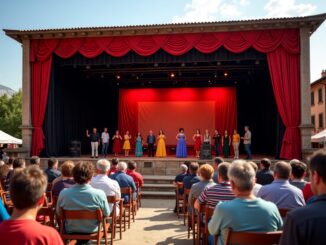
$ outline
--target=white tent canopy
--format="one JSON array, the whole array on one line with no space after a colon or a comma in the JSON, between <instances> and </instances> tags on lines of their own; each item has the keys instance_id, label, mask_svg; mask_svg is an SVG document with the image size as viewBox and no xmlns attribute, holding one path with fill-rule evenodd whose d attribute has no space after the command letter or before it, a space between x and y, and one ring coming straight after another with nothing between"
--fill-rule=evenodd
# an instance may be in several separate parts
<instances>
[{"instance_id":1,"label":"white tent canopy","mask_svg":"<svg viewBox=\"0 0 326 245\"><path fill-rule=\"evenodd\" d=\"M326 142L326 129L316 134L311 137L311 141L314 142L319 143Z\"/></svg>"},{"instance_id":2,"label":"white tent canopy","mask_svg":"<svg viewBox=\"0 0 326 245\"><path fill-rule=\"evenodd\" d=\"M18 139L0 130L0 144L22 144L22 140L20 139Z\"/></svg>"}]
</instances>

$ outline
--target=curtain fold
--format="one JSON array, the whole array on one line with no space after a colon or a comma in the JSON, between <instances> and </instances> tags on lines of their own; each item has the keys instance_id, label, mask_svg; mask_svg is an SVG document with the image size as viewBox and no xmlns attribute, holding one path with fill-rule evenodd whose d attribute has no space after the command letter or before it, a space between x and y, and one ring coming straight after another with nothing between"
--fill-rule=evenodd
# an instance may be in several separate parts
<instances>
[{"instance_id":1,"label":"curtain fold","mask_svg":"<svg viewBox=\"0 0 326 245\"><path fill-rule=\"evenodd\" d=\"M51 69L52 55L55 54L62 58L68 58L74 55L78 52L88 58L93 58L104 52L115 57L121 57L133 50L138 54L144 56L149 56L161 49L172 55L177 56L184 54L193 48L203 53L207 54L215 51L222 46L231 52L236 53L240 53L245 51L251 47L260 52L268 54L268 61L276 100L278 109L286 114L291 114L281 116L283 121L287 128L284 136L282 149L280 157L287 159L301 155L300 148L300 133L298 128L300 121L300 104L291 102L288 98L294 98L299 101L299 93L298 97L290 96L292 89L298 89L300 85L299 80L299 61L298 57L300 52L299 37L299 33L298 29L285 29L283 30L265 30L234 32L224 32L181 34L159 35L106 37L75 38L31 40L30 58L32 74L32 121L34 129L32 144L32 153L36 155L41 151L44 146L44 138L42 128L47 99L49 80ZM295 105L292 110L288 110L288 105L283 105L281 101ZM283 89L284 95L278 95Z\"/></svg>"}]
</instances>

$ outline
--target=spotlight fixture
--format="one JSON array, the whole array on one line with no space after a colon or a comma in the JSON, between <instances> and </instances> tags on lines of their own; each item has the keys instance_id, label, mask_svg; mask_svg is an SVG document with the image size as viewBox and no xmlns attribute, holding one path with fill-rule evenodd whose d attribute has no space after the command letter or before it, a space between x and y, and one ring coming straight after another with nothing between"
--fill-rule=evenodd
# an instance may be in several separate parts
<instances>
[{"instance_id":1,"label":"spotlight fixture","mask_svg":"<svg viewBox=\"0 0 326 245\"><path fill-rule=\"evenodd\" d=\"M175 77L175 74L172 72L171 71L170 77L173 78Z\"/></svg>"},{"instance_id":2,"label":"spotlight fixture","mask_svg":"<svg viewBox=\"0 0 326 245\"><path fill-rule=\"evenodd\" d=\"M227 77L228 76L228 72L226 70L224 73L224 77Z\"/></svg>"},{"instance_id":3,"label":"spotlight fixture","mask_svg":"<svg viewBox=\"0 0 326 245\"><path fill-rule=\"evenodd\" d=\"M211 84L212 83L211 80L208 80L208 83Z\"/></svg>"},{"instance_id":4,"label":"spotlight fixture","mask_svg":"<svg viewBox=\"0 0 326 245\"><path fill-rule=\"evenodd\" d=\"M121 76L120 75L116 75L116 79L120 80L121 78Z\"/></svg>"}]
</instances>

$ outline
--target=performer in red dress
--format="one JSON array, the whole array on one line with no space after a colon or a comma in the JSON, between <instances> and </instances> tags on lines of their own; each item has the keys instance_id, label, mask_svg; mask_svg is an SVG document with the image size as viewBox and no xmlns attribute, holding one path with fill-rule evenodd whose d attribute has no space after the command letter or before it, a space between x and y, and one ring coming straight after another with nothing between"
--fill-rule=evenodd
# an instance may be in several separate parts
<instances>
[{"instance_id":1,"label":"performer in red dress","mask_svg":"<svg viewBox=\"0 0 326 245\"><path fill-rule=\"evenodd\" d=\"M202 142L202 134L201 136L200 131L198 128L196 131L196 134L193 135L194 145L194 149L196 153L196 157L199 158L200 156L200 150Z\"/></svg>"},{"instance_id":2,"label":"performer in red dress","mask_svg":"<svg viewBox=\"0 0 326 245\"><path fill-rule=\"evenodd\" d=\"M120 135L118 130L116 130L115 134L112 138L113 142L113 148L112 150L115 156L119 156L118 155L121 151L121 143L122 139L121 135Z\"/></svg>"}]
</instances>

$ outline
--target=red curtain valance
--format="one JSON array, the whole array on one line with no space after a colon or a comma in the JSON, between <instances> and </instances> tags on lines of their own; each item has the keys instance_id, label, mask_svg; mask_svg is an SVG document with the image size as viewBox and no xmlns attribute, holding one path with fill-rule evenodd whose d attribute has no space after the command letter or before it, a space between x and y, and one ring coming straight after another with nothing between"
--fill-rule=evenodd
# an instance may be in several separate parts
<instances>
[{"instance_id":1,"label":"red curtain valance","mask_svg":"<svg viewBox=\"0 0 326 245\"><path fill-rule=\"evenodd\" d=\"M300 121L300 95L299 60L300 49L298 29L287 29L283 30L267 30L232 32L198 33L188 34L153 35L135 36L101 37L53 39L31 40L30 56L32 79L32 122L34 129L32 140L32 155L38 155L44 147L44 137L42 128L46 107L52 60L52 53L62 58L69 58L78 52L88 58L93 58L104 52L112 56L118 57L123 56L132 50L142 56L149 56L161 49L174 56L181 55L194 48L203 53L212 53L222 46L231 52L236 53L243 52L252 47L258 51L267 54L268 61L276 103L286 129L282 145L280 157L286 159L301 158L300 135L299 125Z\"/></svg>"},{"instance_id":2,"label":"red curtain valance","mask_svg":"<svg viewBox=\"0 0 326 245\"><path fill-rule=\"evenodd\" d=\"M77 38L53 39L33 40L31 48L31 61L42 61L46 60L54 53L62 58L69 58L78 52L88 58L93 58L104 52L112 56L119 57L123 56L132 50L142 56L149 56L161 49L172 55L178 56L183 54L194 48L203 53L210 53L215 51L222 46L231 52L236 53L243 52L251 47L260 52L266 53L274 51L277 47L283 47L288 53L299 54L299 46L298 31L293 28L288 30L247 31L239 32L228 32L206 33L160 35L135 36L103 37Z\"/></svg>"}]
</instances>

